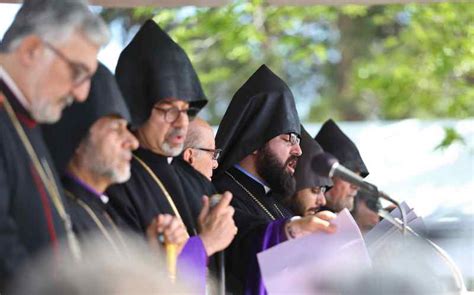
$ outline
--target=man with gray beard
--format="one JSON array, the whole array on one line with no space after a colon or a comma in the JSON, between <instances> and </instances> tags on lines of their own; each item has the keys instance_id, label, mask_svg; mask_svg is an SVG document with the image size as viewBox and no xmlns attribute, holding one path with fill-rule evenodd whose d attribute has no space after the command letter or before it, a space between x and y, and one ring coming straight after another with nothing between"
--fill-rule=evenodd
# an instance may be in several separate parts
<instances>
[{"instance_id":1,"label":"man with gray beard","mask_svg":"<svg viewBox=\"0 0 474 295\"><path fill-rule=\"evenodd\" d=\"M358 149L354 143L339 127L332 119L328 119L322 126L315 139L326 152L334 156L342 165L364 178L369 174L368 170L360 154ZM325 195L327 202L326 206L321 209L324 210L329 210L333 212L339 212L345 208L352 210L354 206L354 199L360 187L343 180L338 177L332 177L333 186Z\"/></svg>"},{"instance_id":2,"label":"man with gray beard","mask_svg":"<svg viewBox=\"0 0 474 295\"><path fill-rule=\"evenodd\" d=\"M90 79L97 67L97 54L101 46L106 44L109 37L108 30L104 22L90 11L85 1L71 0L39 0L24 2L4 36L0 46L0 293L4 290L4 286L23 264L28 263L34 255L45 250L52 250L56 261L61 261L62 245L58 242L65 237L70 254L78 254L77 242L71 227L63 192L43 139L39 123L51 123L59 120L64 107L75 100L81 102L85 100L89 91Z\"/></svg>"},{"instance_id":3,"label":"man with gray beard","mask_svg":"<svg viewBox=\"0 0 474 295\"><path fill-rule=\"evenodd\" d=\"M196 236L202 243L209 257L229 245L237 230L232 218L234 209L229 205L232 196L228 193L224 194L220 203L214 208L210 208L208 198L200 195L203 201L203 207L198 216L193 216L189 207L189 200L183 188L183 184L171 162L182 152L189 122L207 102L196 74L185 52L152 20L148 20L120 55L116 70L117 81L131 112L132 126L140 146L133 154L130 180L122 184L110 187L107 192L111 199L111 205L133 230L140 233L146 233L147 226L158 213L165 213L173 215L184 221L190 236Z\"/></svg>"}]
</instances>

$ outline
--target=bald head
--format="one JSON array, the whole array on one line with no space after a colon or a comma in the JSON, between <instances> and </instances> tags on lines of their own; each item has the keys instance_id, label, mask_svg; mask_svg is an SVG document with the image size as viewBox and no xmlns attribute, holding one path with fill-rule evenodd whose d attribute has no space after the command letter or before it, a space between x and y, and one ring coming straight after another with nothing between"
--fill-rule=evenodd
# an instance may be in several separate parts
<instances>
[{"instance_id":1,"label":"bald head","mask_svg":"<svg viewBox=\"0 0 474 295\"><path fill-rule=\"evenodd\" d=\"M213 160L213 152L215 149L215 141L212 127L204 120L198 117L191 121L188 127L188 131L184 145L183 159L196 169L198 171L210 180L212 176L213 169L217 168L217 160Z\"/></svg>"}]
</instances>

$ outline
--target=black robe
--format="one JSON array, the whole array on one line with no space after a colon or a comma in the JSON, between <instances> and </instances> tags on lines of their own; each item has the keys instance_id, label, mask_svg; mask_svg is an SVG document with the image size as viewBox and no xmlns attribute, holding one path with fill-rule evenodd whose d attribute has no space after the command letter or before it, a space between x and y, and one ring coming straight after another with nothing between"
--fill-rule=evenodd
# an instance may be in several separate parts
<instances>
[{"instance_id":1,"label":"black robe","mask_svg":"<svg viewBox=\"0 0 474 295\"><path fill-rule=\"evenodd\" d=\"M202 196L205 195L209 197L217 192L213 184L206 177L196 170L188 163L181 158L178 157L173 159L172 164L181 182L183 190L185 194L192 216L196 221L202 208Z\"/></svg>"},{"instance_id":2,"label":"black robe","mask_svg":"<svg viewBox=\"0 0 474 295\"><path fill-rule=\"evenodd\" d=\"M43 140L40 128L21 105L16 97L1 78L0 80L0 92L4 94L0 101L0 248L0 292L4 289L4 285L18 269L33 255L47 248L59 250L59 240L65 236L65 227L52 201L51 197L39 177L38 171L34 167L6 111L5 100L9 102L13 109L34 150L41 161L48 164L59 190L60 198L65 204L62 189L49 154Z\"/></svg>"},{"instance_id":3,"label":"black robe","mask_svg":"<svg viewBox=\"0 0 474 295\"><path fill-rule=\"evenodd\" d=\"M106 241L110 242L119 249L125 246L122 235L117 230L127 230L126 225L121 220L117 213L110 207L108 203L104 203L94 192L88 190L74 179L69 176L62 176L62 181L69 209L69 213L72 221L73 229L77 236L82 241L92 234L97 233L102 233ZM93 213L100 223L105 229L112 241L108 240L104 233L100 230L99 226L94 220L87 210L80 204L78 200L82 201Z\"/></svg>"},{"instance_id":4,"label":"black robe","mask_svg":"<svg viewBox=\"0 0 474 295\"><path fill-rule=\"evenodd\" d=\"M145 233L147 227L155 216L159 214L168 214L175 215L173 210L164 193L149 174L138 161L134 157L131 163L131 179L125 183L111 186L106 193L110 198L110 204L130 227L134 231L141 233ZM146 149L140 148L133 153L146 163L153 172L161 181L167 190L173 200L182 219L187 228L190 235L195 235L197 231L195 222L185 198L184 191L178 176L175 171L172 165L168 164L168 157L158 155Z\"/></svg>"},{"instance_id":5,"label":"black robe","mask_svg":"<svg viewBox=\"0 0 474 295\"><path fill-rule=\"evenodd\" d=\"M262 240L265 238L265 232L269 224L275 220L286 220L293 216L286 207L279 203L275 197L271 195L271 190L267 195L263 186L232 166L226 173L220 175L213 180L214 185L219 192L230 191L234 195L231 204L235 209L234 219L238 229L238 233L228 249L226 249L226 268L228 289L235 294L241 294L245 293L256 294L259 287L260 274L256 254L261 251ZM271 217L253 200L250 195L227 174L228 172L249 191L268 211L273 217Z\"/></svg>"}]
</instances>

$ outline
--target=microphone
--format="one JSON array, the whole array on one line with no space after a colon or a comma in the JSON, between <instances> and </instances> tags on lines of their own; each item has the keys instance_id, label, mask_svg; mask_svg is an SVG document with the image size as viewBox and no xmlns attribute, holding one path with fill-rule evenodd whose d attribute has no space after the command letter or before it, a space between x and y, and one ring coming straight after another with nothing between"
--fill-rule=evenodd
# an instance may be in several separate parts
<instances>
[{"instance_id":1,"label":"microphone","mask_svg":"<svg viewBox=\"0 0 474 295\"><path fill-rule=\"evenodd\" d=\"M312 169L318 174L322 176L328 177L332 177L336 176L348 182L358 186L361 189L369 193L374 196L379 197L379 193L376 186L367 182L361 177L355 173L345 167L339 163L337 159L327 153L322 153L317 155L313 158L312 165Z\"/></svg>"},{"instance_id":2,"label":"microphone","mask_svg":"<svg viewBox=\"0 0 474 295\"><path fill-rule=\"evenodd\" d=\"M407 222L406 218L406 214L404 210L397 201L393 199L383 192L379 192L377 187L374 185L363 180L364 179L355 173L340 164L336 158L325 152L324 152L315 156L312 161L311 166L314 172L315 172L319 175L326 177L332 177L336 176L350 183L358 186L362 190L366 191L369 195L375 199L381 198L386 200L394 204L398 207L401 213L402 221L402 232L405 236L406 230L406 226Z\"/></svg>"},{"instance_id":3,"label":"microphone","mask_svg":"<svg viewBox=\"0 0 474 295\"><path fill-rule=\"evenodd\" d=\"M221 251L217 253L218 275L219 286L218 287L218 294L221 295L225 295L226 293L225 284L225 263L224 250ZM222 195L220 194L213 194L209 199L210 209L214 208L220 201L222 199Z\"/></svg>"},{"instance_id":4,"label":"microphone","mask_svg":"<svg viewBox=\"0 0 474 295\"><path fill-rule=\"evenodd\" d=\"M213 195L209 198L209 200L210 208L214 208L220 201L222 199L222 195L220 194L215 194Z\"/></svg>"}]
</instances>

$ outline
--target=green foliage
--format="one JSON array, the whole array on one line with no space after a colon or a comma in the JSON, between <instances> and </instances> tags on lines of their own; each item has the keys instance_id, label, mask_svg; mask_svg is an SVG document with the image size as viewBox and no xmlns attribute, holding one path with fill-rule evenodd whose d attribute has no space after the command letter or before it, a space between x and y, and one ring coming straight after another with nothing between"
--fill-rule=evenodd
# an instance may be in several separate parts
<instances>
[{"instance_id":1,"label":"green foliage","mask_svg":"<svg viewBox=\"0 0 474 295\"><path fill-rule=\"evenodd\" d=\"M454 128L450 127L445 127L444 130L445 134L444 138L440 144L434 148L436 149L434 150L443 150L445 149L454 143L460 143L464 145L466 144L466 143L464 139Z\"/></svg>"},{"instance_id":2,"label":"green foliage","mask_svg":"<svg viewBox=\"0 0 474 295\"><path fill-rule=\"evenodd\" d=\"M355 62L352 79L356 95L363 99L369 97L380 103L375 115L385 119L398 119L410 117L426 118L443 117L465 118L474 116L474 5L466 3L440 3L428 5L418 5L414 4L386 9L384 16L375 19L377 24L383 25L393 19L406 22L397 34L390 35L375 42L369 47L370 55Z\"/></svg>"},{"instance_id":3,"label":"green foliage","mask_svg":"<svg viewBox=\"0 0 474 295\"><path fill-rule=\"evenodd\" d=\"M265 0L234 0L229 5L216 8L204 8L186 7L175 9L163 9L137 8L132 11L122 10L104 10L103 14L109 21L122 19L126 30L152 17L188 52L210 101L206 110L207 117L214 125L219 122L232 95L261 64L265 63L287 82L295 95L301 116L308 121L320 121L331 117L341 120L424 118L445 117L462 118L474 116L474 6L468 3L449 3L374 6L370 7L352 5L337 7L324 6L282 7L269 6Z\"/></svg>"}]
</instances>

